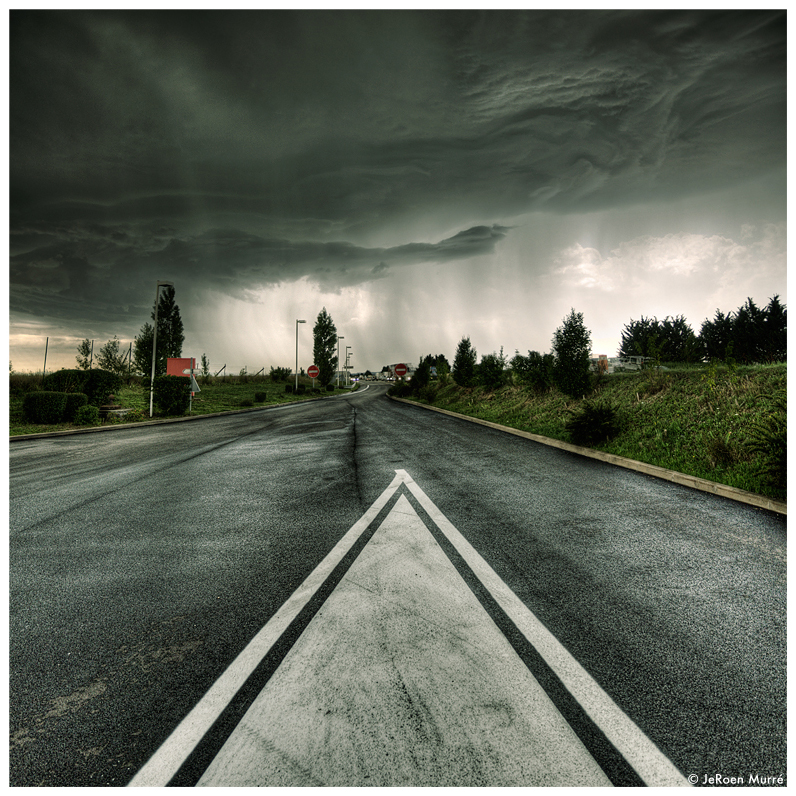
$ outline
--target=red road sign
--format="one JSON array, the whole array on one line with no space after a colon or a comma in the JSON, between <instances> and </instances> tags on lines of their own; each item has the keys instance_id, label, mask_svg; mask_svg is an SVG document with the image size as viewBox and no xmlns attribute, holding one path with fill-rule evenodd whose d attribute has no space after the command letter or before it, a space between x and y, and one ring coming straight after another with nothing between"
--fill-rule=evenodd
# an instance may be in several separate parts
<instances>
[{"instance_id":1,"label":"red road sign","mask_svg":"<svg viewBox=\"0 0 796 796\"><path fill-rule=\"evenodd\" d=\"M407 368L405 364L397 364L395 367L395 375L399 377L405 376L407 372Z\"/></svg>"},{"instance_id":2,"label":"red road sign","mask_svg":"<svg viewBox=\"0 0 796 796\"><path fill-rule=\"evenodd\" d=\"M314 365L308 366L307 372L308 376L313 379L318 377L320 372L318 366Z\"/></svg>"}]
</instances>

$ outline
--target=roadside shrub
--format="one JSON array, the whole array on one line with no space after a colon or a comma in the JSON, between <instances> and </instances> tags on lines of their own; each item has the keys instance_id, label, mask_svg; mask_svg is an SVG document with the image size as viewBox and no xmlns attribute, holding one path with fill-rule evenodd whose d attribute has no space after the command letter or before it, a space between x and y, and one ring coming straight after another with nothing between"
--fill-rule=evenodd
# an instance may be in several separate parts
<instances>
[{"instance_id":1,"label":"roadside shrub","mask_svg":"<svg viewBox=\"0 0 796 796\"><path fill-rule=\"evenodd\" d=\"M165 415L184 415L188 409L190 400L190 379L186 377L165 375L155 377L153 401Z\"/></svg>"},{"instance_id":2,"label":"roadside shrub","mask_svg":"<svg viewBox=\"0 0 796 796\"><path fill-rule=\"evenodd\" d=\"M66 398L66 402L63 417L65 421L71 422L74 420L75 414L80 407L88 404L88 396L84 393L67 393Z\"/></svg>"},{"instance_id":3,"label":"roadside shrub","mask_svg":"<svg viewBox=\"0 0 796 796\"><path fill-rule=\"evenodd\" d=\"M249 398L245 398L240 401L239 405L242 407L253 407L254 403L253 399Z\"/></svg>"},{"instance_id":4,"label":"roadside shrub","mask_svg":"<svg viewBox=\"0 0 796 796\"><path fill-rule=\"evenodd\" d=\"M429 404L433 404L436 400L438 388L436 385L429 384L419 390L418 395L421 400Z\"/></svg>"},{"instance_id":5,"label":"roadside shrub","mask_svg":"<svg viewBox=\"0 0 796 796\"><path fill-rule=\"evenodd\" d=\"M299 384L297 389L295 390L296 394L300 394L302 395L306 393L306 386L302 384Z\"/></svg>"},{"instance_id":6,"label":"roadside shrub","mask_svg":"<svg viewBox=\"0 0 796 796\"><path fill-rule=\"evenodd\" d=\"M9 395L23 395L32 391L38 391L42 389L41 377L37 374L25 374L11 373L9 381Z\"/></svg>"},{"instance_id":7,"label":"roadside shrub","mask_svg":"<svg viewBox=\"0 0 796 796\"><path fill-rule=\"evenodd\" d=\"M756 468L757 472L770 486L784 493L787 487L787 406L785 390L767 396L771 405L769 413L763 421L751 425L749 451L758 457Z\"/></svg>"},{"instance_id":8,"label":"roadside shrub","mask_svg":"<svg viewBox=\"0 0 796 796\"><path fill-rule=\"evenodd\" d=\"M76 410L73 422L75 425L84 426L94 426L100 424L99 408L95 406L86 404Z\"/></svg>"},{"instance_id":9,"label":"roadside shrub","mask_svg":"<svg viewBox=\"0 0 796 796\"><path fill-rule=\"evenodd\" d=\"M286 384L285 387L285 392L291 395L294 391L294 385L292 384Z\"/></svg>"},{"instance_id":10,"label":"roadside shrub","mask_svg":"<svg viewBox=\"0 0 796 796\"><path fill-rule=\"evenodd\" d=\"M407 398L411 397L412 391L411 384L404 382L395 382L388 390L388 394L395 397L403 398Z\"/></svg>"},{"instance_id":11,"label":"roadside shrub","mask_svg":"<svg viewBox=\"0 0 796 796\"><path fill-rule=\"evenodd\" d=\"M510 366L517 379L536 393L542 393L550 389L553 385L554 356L548 353L543 355L536 351L529 351L527 357L517 353L511 361Z\"/></svg>"},{"instance_id":12,"label":"roadside shrub","mask_svg":"<svg viewBox=\"0 0 796 796\"><path fill-rule=\"evenodd\" d=\"M505 358L501 349L500 355L494 353L482 355L481 361L477 367L477 381L487 389L494 390L501 388L505 382Z\"/></svg>"},{"instance_id":13,"label":"roadside shrub","mask_svg":"<svg viewBox=\"0 0 796 796\"><path fill-rule=\"evenodd\" d=\"M119 391L123 384L122 378L117 374L102 370L96 369L88 372L88 377L81 391L87 394L89 403L96 406L100 406L107 403L110 395Z\"/></svg>"},{"instance_id":14,"label":"roadside shrub","mask_svg":"<svg viewBox=\"0 0 796 796\"><path fill-rule=\"evenodd\" d=\"M326 386L326 390L329 392L334 392L335 388L335 385L333 384L329 384Z\"/></svg>"},{"instance_id":15,"label":"roadside shrub","mask_svg":"<svg viewBox=\"0 0 796 796\"><path fill-rule=\"evenodd\" d=\"M42 388L47 391L53 391L69 393L78 393L80 392L88 394L84 388L88 380L90 371L78 369L62 369L48 374L44 377Z\"/></svg>"},{"instance_id":16,"label":"roadside shrub","mask_svg":"<svg viewBox=\"0 0 796 796\"><path fill-rule=\"evenodd\" d=\"M61 422L66 406L67 394L63 392L41 390L41 391L28 393L23 400L23 412L27 420L34 423L49 424L55 424Z\"/></svg>"},{"instance_id":17,"label":"roadside shrub","mask_svg":"<svg viewBox=\"0 0 796 796\"><path fill-rule=\"evenodd\" d=\"M259 403L263 402L267 400L267 393L265 392L255 392L254 399L254 401Z\"/></svg>"},{"instance_id":18,"label":"roadside shrub","mask_svg":"<svg viewBox=\"0 0 796 796\"><path fill-rule=\"evenodd\" d=\"M607 442L619 434L621 430L621 425L617 411L613 405L606 401L590 401L586 400L578 410L569 410L573 416L566 422L565 426L570 435L571 441L575 444L587 447Z\"/></svg>"},{"instance_id":19,"label":"roadside shrub","mask_svg":"<svg viewBox=\"0 0 796 796\"><path fill-rule=\"evenodd\" d=\"M273 382L286 381L292 374L291 368L285 367L278 367L274 368L273 365L270 369L270 377Z\"/></svg>"}]
</instances>

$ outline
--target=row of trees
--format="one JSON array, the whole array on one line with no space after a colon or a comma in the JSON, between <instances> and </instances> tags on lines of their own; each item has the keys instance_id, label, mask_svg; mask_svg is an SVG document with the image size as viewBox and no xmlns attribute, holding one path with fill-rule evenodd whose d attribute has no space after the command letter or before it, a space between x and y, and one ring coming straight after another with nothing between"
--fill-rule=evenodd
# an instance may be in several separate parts
<instances>
[{"instance_id":1,"label":"row of trees","mask_svg":"<svg viewBox=\"0 0 796 796\"><path fill-rule=\"evenodd\" d=\"M98 368L124 377L131 372L147 375L151 372L154 331L155 305L150 316L153 323L145 323L128 352L121 352L119 339L115 336L94 354L92 341L85 339L78 346L77 364L80 369L89 370L96 364ZM160 293L157 314L157 347L155 369L155 376L165 375L167 367L167 359L181 357L184 340L184 329L173 287L167 287ZM337 329L325 306L317 317L313 332L313 351L314 363L320 368L319 380L321 384L329 384L333 380L338 367L337 344ZM271 368L271 375L281 379L290 374L290 368ZM209 363L204 353L201 359L202 375L209 376Z\"/></svg>"},{"instance_id":2,"label":"row of trees","mask_svg":"<svg viewBox=\"0 0 796 796\"><path fill-rule=\"evenodd\" d=\"M725 314L718 310L712 321L707 319L702 323L699 335L694 332L682 316L668 317L661 321L642 317L638 321L632 320L623 329L619 356L646 356L658 361L679 362L695 362L707 360L732 360L746 364L785 361L787 346L787 312L776 294L765 308L759 308L750 297L737 311Z\"/></svg>"},{"instance_id":3,"label":"row of trees","mask_svg":"<svg viewBox=\"0 0 796 796\"><path fill-rule=\"evenodd\" d=\"M785 361L787 350L787 312L776 294L765 308L758 308L750 297L736 312L724 314L718 310L713 320L704 320L698 337L683 317L633 320L624 328L619 356L647 356L658 362L694 362L707 360L738 361L746 364ZM584 325L583 314L572 310L552 337L552 353L528 352L527 357L517 352L508 364L503 352L484 355L479 364L476 351L468 337L462 338L457 348L452 370L453 381L464 387L482 385L494 389L503 386L511 372L517 380L540 392L555 386L568 396L581 397L590 391L591 371L591 335ZM427 379L424 371L415 374L415 387L425 386Z\"/></svg>"},{"instance_id":4,"label":"row of trees","mask_svg":"<svg viewBox=\"0 0 796 796\"><path fill-rule=\"evenodd\" d=\"M553 354L543 354L530 350L527 357L517 352L509 364L511 370L520 381L535 389L542 390L554 385L566 394L576 397L581 397L590 391L590 362L591 338L583 320L583 314L572 310L554 334L552 342ZM479 385L497 389L504 385L508 377L506 358L501 347L500 353L485 354L477 363L477 353L469 338L465 337L459 343L454 359L452 375L455 382L464 388Z\"/></svg>"}]
</instances>

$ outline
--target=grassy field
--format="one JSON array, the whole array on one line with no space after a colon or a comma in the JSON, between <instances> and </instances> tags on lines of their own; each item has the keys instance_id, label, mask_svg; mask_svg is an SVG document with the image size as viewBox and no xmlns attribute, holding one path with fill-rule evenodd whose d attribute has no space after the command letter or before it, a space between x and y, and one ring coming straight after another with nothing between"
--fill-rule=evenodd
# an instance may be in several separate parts
<instances>
[{"instance_id":1,"label":"grassy field","mask_svg":"<svg viewBox=\"0 0 796 796\"><path fill-rule=\"evenodd\" d=\"M309 399L333 394L323 391L312 392L312 380L299 378L299 385L304 385L307 391L303 396L286 392L286 382L272 382L268 376L260 377L232 377L200 379L200 392L193 398L190 415L200 415L258 407ZM9 412L10 435L72 430L80 427L69 422L45 426L29 423L24 417L22 409L25 392L37 387L42 377L23 374L15 374L10 377ZM149 384L143 385L134 379L132 384L122 387L115 396L115 404L134 410L123 417L106 420L104 424L124 424L149 421ZM155 409L153 421L165 417ZM256 393L265 393L264 400L256 400Z\"/></svg>"},{"instance_id":2,"label":"grassy field","mask_svg":"<svg viewBox=\"0 0 796 796\"><path fill-rule=\"evenodd\" d=\"M777 395L784 398L787 382L786 364L732 368L711 366L604 375L589 401L612 405L620 430L612 440L591 446L604 451L786 501L786 488L764 472L770 464L770 457L754 448L760 428L785 427L785 412L774 404ZM584 400L572 400L555 389L538 395L522 386L512 385L493 392L481 387L463 389L451 382L445 385L432 385L411 398L456 412L560 440L573 441L566 424L584 408Z\"/></svg>"}]
</instances>

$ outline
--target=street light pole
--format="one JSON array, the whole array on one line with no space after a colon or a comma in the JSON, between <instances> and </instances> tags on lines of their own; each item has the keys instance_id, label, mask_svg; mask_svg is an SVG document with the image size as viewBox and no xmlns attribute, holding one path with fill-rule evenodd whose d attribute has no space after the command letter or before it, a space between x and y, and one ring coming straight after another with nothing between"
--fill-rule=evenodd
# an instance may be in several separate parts
<instances>
[{"instance_id":1,"label":"street light pole","mask_svg":"<svg viewBox=\"0 0 796 796\"><path fill-rule=\"evenodd\" d=\"M295 378L295 391L297 394L298 380L298 324L302 324L307 321L296 319L296 355Z\"/></svg>"},{"instance_id":2,"label":"street light pole","mask_svg":"<svg viewBox=\"0 0 796 796\"><path fill-rule=\"evenodd\" d=\"M153 398L156 356L156 348L158 321L159 293L161 286L173 287L173 283L165 281L158 281L156 286L155 309L153 340L153 349L150 388L150 419L153 415Z\"/></svg>"},{"instance_id":3,"label":"street light pole","mask_svg":"<svg viewBox=\"0 0 796 796\"><path fill-rule=\"evenodd\" d=\"M341 371L340 364L340 340L345 339L344 336L338 336L338 341L337 348L338 358L337 356L338 361L337 363L338 367L337 372L337 386L339 389L340 383L340 369Z\"/></svg>"},{"instance_id":4,"label":"street light pole","mask_svg":"<svg viewBox=\"0 0 796 796\"><path fill-rule=\"evenodd\" d=\"M349 386L349 374L348 370L349 360L348 360L351 346L346 346L345 368L346 370L346 386Z\"/></svg>"}]
</instances>

